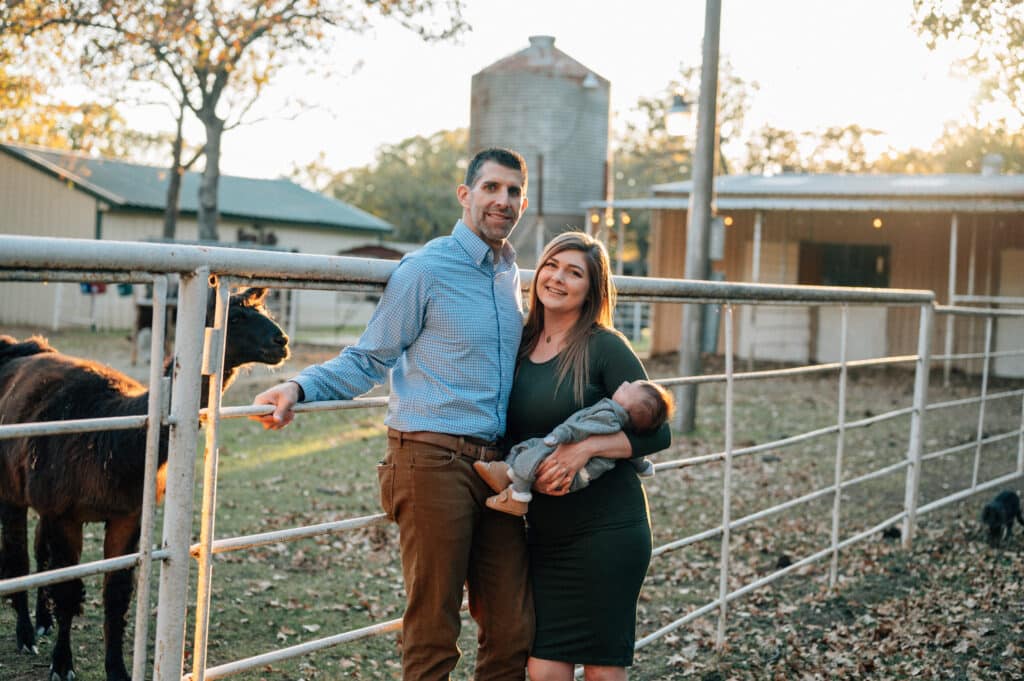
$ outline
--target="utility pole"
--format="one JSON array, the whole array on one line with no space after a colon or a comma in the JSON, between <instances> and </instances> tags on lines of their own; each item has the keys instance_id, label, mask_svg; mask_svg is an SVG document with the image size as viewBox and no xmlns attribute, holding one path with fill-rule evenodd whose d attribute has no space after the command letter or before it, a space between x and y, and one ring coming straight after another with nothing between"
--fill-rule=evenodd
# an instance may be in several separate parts
<instances>
[{"instance_id":1,"label":"utility pole","mask_svg":"<svg viewBox=\"0 0 1024 681\"><path fill-rule=\"evenodd\" d=\"M684 279L707 280L710 273L709 250L716 130L719 46L719 33L721 9L721 0L706 0L706 6L701 79L698 107L697 137L693 164L692 191L689 198ZM700 354L702 335L702 306L694 303L683 304L683 311L679 371L681 376L693 376L701 373ZM680 386L677 399L676 427L684 432L694 431L696 418L697 387L694 383Z\"/></svg>"}]
</instances>

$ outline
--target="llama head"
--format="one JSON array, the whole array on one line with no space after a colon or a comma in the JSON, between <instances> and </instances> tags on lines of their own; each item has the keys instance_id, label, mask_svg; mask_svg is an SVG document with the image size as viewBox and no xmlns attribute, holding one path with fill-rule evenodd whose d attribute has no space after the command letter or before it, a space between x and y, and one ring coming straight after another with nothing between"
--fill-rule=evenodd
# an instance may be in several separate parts
<instances>
[{"instance_id":1,"label":"llama head","mask_svg":"<svg viewBox=\"0 0 1024 681\"><path fill-rule=\"evenodd\" d=\"M248 288L231 296L228 311L225 356L225 369L229 370L250 363L260 363L277 366L289 358L288 337L272 318L265 305L267 288Z\"/></svg>"}]
</instances>

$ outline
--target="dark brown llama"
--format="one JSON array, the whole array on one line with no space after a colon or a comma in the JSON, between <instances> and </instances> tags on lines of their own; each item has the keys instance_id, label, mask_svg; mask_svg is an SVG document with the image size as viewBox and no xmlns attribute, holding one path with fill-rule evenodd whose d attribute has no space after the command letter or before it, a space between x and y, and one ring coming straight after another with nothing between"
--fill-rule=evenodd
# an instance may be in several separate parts
<instances>
[{"instance_id":1,"label":"dark brown llama","mask_svg":"<svg viewBox=\"0 0 1024 681\"><path fill-rule=\"evenodd\" d=\"M104 557L110 558L138 551L145 452L145 428L125 430L0 440L0 521L3 533L0 548L0 579L28 574L27 511L30 507L40 515L35 544L37 570L54 569L78 564L82 549L84 522L105 522ZM102 364L60 354L39 337L20 343L8 336L0 336L0 423L21 423L146 414L148 393L138 382ZM279 364L289 357L288 338L264 309L265 289L249 289L231 297L227 325L225 360L225 390L242 366L250 363ZM107 681L126 681L130 678L123 659L123 636L133 587L132 568L106 574L103 587L105 663ZM75 677L70 639L72 617L81 613L85 585L77 579L47 587L58 627L50 668L50 681L72 681ZM19 650L36 653L35 636L53 626L47 600L41 590L36 609L37 630L31 624L26 591L10 597L17 613L16 636ZM161 473L167 461L167 428L162 431L159 459ZM212 299L206 323L212 322ZM207 387L204 380L204 406Z\"/></svg>"}]
</instances>

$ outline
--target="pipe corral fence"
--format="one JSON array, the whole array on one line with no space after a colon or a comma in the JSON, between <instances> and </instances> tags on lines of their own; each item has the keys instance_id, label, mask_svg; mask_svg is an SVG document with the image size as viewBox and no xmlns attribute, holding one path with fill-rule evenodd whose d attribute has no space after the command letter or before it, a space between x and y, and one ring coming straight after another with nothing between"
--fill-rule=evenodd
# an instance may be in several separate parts
<instances>
[{"instance_id":1,"label":"pipe corral fence","mask_svg":"<svg viewBox=\"0 0 1024 681\"><path fill-rule=\"evenodd\" d=\"M770 285L615 277L621 301L719 304L724 322L724 373L658 380L664 385L724 383L724 449L718 452L656 463L658 474L714 464L722 468L721 519L717 526L655 546L654 557L697 543L718 542L718 597L687 612L671 613L660 627L637 637L637 649L648 646L697 618L717 613L719 643L723 640L731 602L814 562L829 561L829 585L837 584L839 552L890 527L899 526L904 549L912 545L919 516L1024 476L1024 388L990 392L989 365L997 355L1024 355L1024 349L992 352L992 331L995 318L1024 315L1023 311L939 306L931 291ZM142 535L138 553L0 581L0 595L137 566L137 579L133 679L147 678L151 563L160 565L151 677L161 681L218 679L351 641L401 629L401 619L381 622L212 667L206 667L213 555L328 534L347 532L386 522L382 513L246 536L214 539L220 420L270 412L270 408L221 405L224 326L230 287L244 285L373 292L381 291L396 262L341 257L259 252L199 246L0 237L0 280L152 283L154 307L148 414L141 416L0 426L0 440L61 433L148 428ZM738 305L838 305L842 309L839 362L737 373L734 366L734 308ZM736 383L814 374L835 375L838 407L834 424L766 442L736 446L733 393ZM737 516L731 499L733 467L738 460L826 436L835 436L832 484L746 515ZM737 588L730 588L730 533L818 499L831 504L831 531L828 545ZM918 310L917 354L847 361L848 309L854 304L914 308ZM848 421L846 398L850 370L903 365L914 369L911 404ZM904 455L896 462L851 477L844 474L844 444L850 431L901 418L908 421ZM869 481L890 476L903 476L903 510L845 537L841 522L843 493ZM932 362L975 359L981 363L980 394L930 404L927 398ZM922 467L928 461L966 453L973 456L971 483L923 505L918 499ZM933 355L935 316L982 318L986 329L983 353ZM976 437L949 447L926 451L925 415L954 407L977 407ZM154 542L155 477L161 424L170 427L165 508L160 542ZM170 277L179 279L173 376L162 378L165 308ZM984 481L979 474L984 447L998 443L1017 449L1012 468ZM1005 400L1021 402L1016 425L995 433L986 431L986 406ZM206 424L199 542L192 545L195 475L200 419ZM197 564L191 673L184 669L187 594L193 561ZM388 398L299 404L297 412L383 407ZM217 302L213 328L203 328L211 286ZM210 380L209 404L200 405L200 385ZM532 273L524 272L524 285L528 285Z\"/></svg>"}]
</instances>

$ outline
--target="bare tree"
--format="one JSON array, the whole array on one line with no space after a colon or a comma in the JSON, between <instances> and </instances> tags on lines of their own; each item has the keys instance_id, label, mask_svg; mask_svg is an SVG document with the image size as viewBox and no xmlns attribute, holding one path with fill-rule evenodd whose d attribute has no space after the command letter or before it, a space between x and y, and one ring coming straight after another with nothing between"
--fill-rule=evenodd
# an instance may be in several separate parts
<instances>
[{"instance_id":1,"label":"bare tree","mask_svg":"<svg viewBox=\"0 0 1024 681\"><path fill-rule=\"evenodd\" d=\"M216 241L222 133L244 119L263 91L285 65L326 56L330 45L342 35L367 31L379 17L394 20L428 40L448 39L464 30L461 0L238 0L234 2L179 0L98 3L93 0L49 0L9 5L3 20L22 22L28 32L56 30L76 35L81 41L81 61L84 68L128 68L133 77L158 70L165 82L176 90L181 102L197 117L205 130L205 166L199 190L199 238Z\"/></svg>"}]
</instances>

